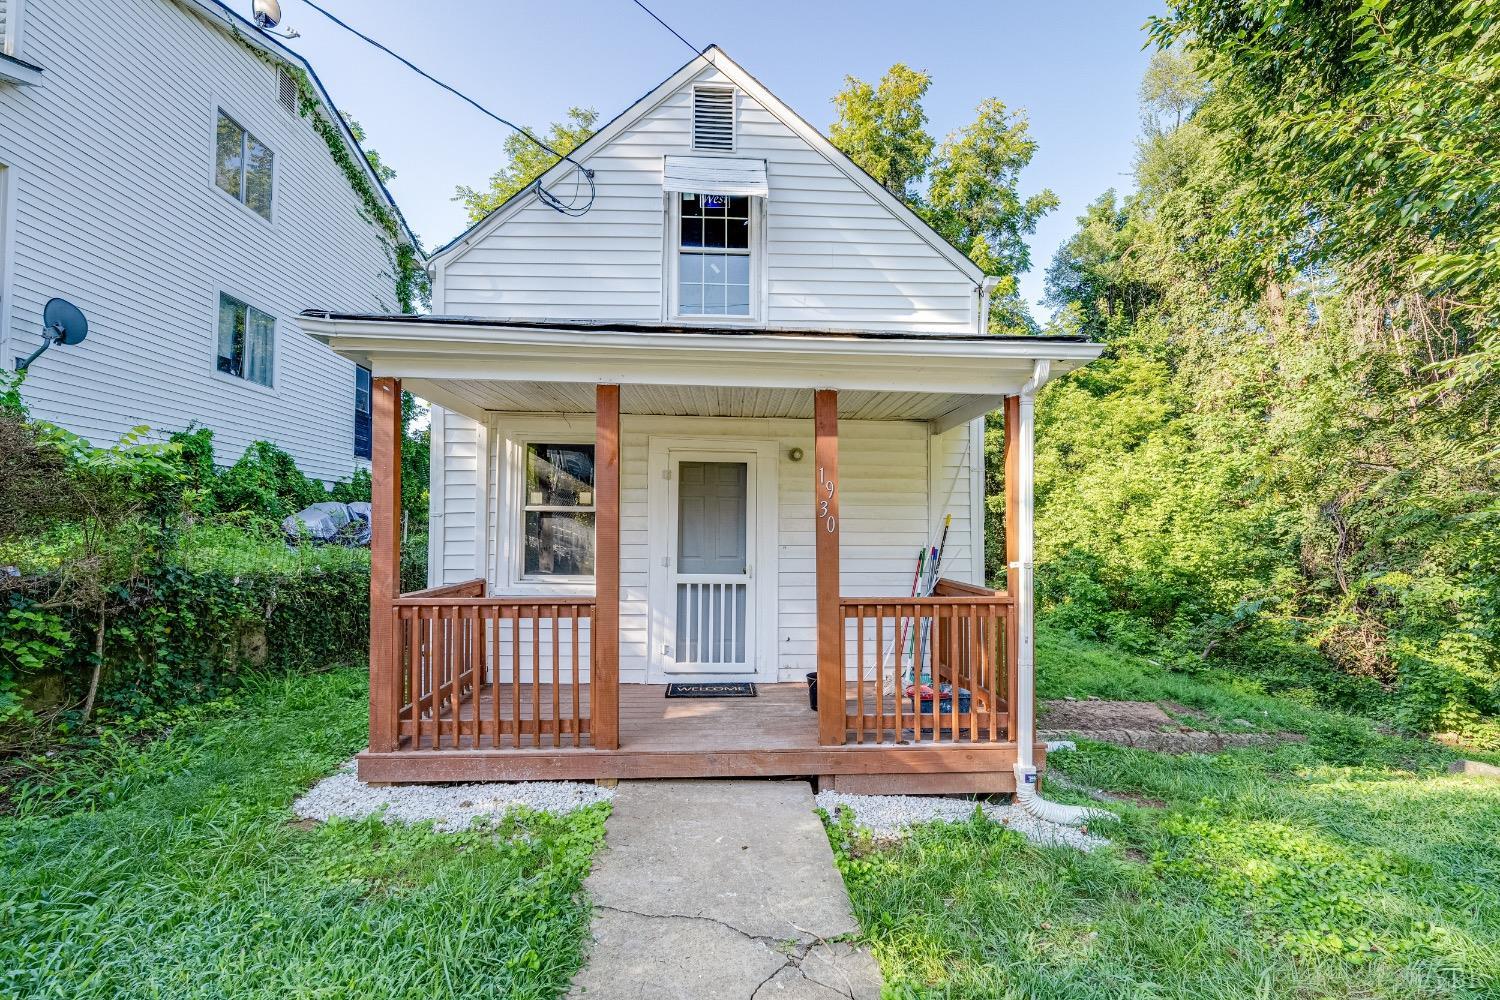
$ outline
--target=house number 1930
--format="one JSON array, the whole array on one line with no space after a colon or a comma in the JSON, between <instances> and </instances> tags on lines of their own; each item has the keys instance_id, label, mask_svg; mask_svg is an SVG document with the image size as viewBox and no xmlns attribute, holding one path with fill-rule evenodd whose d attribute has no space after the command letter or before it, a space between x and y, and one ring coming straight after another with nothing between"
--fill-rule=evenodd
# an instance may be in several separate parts
<instances>
[{"instance_id":1,"label":"house number 1930","mask_svg":"<svg viewBox=\"0 0 1500 1000\"><path fill-rule=\"evenodd\" d=\"M824 468L819 465L818 474L819 489L818 504L818 518L827 533L834 533L837 528L837 515L834 506L834 499L837 491L836 480L825 476Z\"/></svg>"}]
</instances>

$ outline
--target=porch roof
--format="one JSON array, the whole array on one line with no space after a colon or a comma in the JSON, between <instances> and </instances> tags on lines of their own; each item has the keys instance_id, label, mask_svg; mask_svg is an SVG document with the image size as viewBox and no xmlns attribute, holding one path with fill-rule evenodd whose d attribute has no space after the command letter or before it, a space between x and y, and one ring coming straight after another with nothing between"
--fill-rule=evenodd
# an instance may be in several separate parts
<instances>
[{"instance_id":1,"label":"porch roof","mask_svg":"<svg viewBox=\"0 0 1500 1000\"><path fill-rule=\"evenodd\" d=\"M414 393L457 412L592 412L596 383L620 384L622 413L698 416L805 417L812 415L811 388L840 389L840 414L851 419L929 420L939 432L999 407L1004 396L1017 393L1032 376L1037 362L1048 362L1053 375L1064 374L1098 357L1104 346L1077 337L952 334L860 329L759 328L653 323L554 321L503 321L472 317L354 314L308 311L301 316L302 330L378 376L401 378Z\"/></svg>"}]
</instances>

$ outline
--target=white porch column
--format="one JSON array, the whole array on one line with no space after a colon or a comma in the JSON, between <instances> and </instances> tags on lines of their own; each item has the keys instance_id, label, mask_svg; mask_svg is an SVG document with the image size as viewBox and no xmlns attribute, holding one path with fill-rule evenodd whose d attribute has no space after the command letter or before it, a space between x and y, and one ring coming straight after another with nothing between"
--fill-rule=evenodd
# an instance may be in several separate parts
<instances>
[{"instance_id":1,"label":"white porch column","mask_svg":"<svg viewBox=\"0 0 1500 1000\"><path fill-rule=\"evenodd\" d=\"M1014 471L1017 481L1012 495L1018 509L1009 523L1014 525L1016 536L1010 577L1015 581L1013 597L1017 611L1016 704L1013 708L1017 733L1017 784L1035 784L1034 746L1036 738L1034 625L1034 438L1035 394L1050 379L1050 361L1034 361L1032 378L1022 387L1016 408L1017 426L1014 439L1017 451Z\"/></svg>"}]
</instances>

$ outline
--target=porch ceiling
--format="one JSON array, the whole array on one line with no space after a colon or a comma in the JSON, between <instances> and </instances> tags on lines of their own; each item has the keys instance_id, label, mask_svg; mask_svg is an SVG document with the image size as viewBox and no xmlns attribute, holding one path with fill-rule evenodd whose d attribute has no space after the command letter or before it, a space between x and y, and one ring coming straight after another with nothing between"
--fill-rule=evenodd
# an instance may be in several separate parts
<instances>
[{"instance_id":1,"label":"porch ceiling","mask_svg":"<svg viewBox=\"0 0 1500 1000\"><path fill-rule=\"evenodd\" d=\"M650 385L626 384L621 386L621 413L632 415L650 415L767 418L812 418L812 392L802 389L733 387L698 385ZM593 383L522 382L453 379L436 381L418 379L407 381L414 391L452 409L458 401L479 410L522 413L593 413L595 404L595 389ZM976 397L953 393L923 393L851 390L840 393L839 408L842 418L862 420L933 420L965 404Z\"/></svg>"},{"instance_id":2,"label":"porch ceiling","mask_svg":"<svg viewBox=\"0 0 1500 1000\"><path fill-rule=\"evenodd\" d=\"M630 414L811 418L813 388L839 389L839 414L851 419L925 419L942 431L998 407L1004 396L1018 393L1042 361L1058 376L1097 358L1103 346L1072 338L926 334L863 330L758 329L610 323L510 322L456 317L339 315L311 312L300 317L304 331L379 376L402 378L416 394L459 412L593 412L595 384L620 384L622 412Z\"/></svg>"}]
</instances>

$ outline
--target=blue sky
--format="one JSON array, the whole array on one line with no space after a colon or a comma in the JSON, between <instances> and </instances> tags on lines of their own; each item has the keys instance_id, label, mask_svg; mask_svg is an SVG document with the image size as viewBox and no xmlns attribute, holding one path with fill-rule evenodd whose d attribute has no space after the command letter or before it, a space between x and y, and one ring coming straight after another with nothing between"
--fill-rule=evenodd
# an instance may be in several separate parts
<instances>
[{"instance_id":1,"label":"blue sky","mask_svg":"<svg viewBox=\"0 0 1500 1000\"><path fill-rule=\"evenodd\" d=\"M934 80L927 102L931 130L939 137L971 120L976 103L990 95L1027 112L1040 149L1022 179L1023 195L1049 186L1062 205L1042 222L1032 241L1033 268L1021 282L1040 319L1043 270L1087 203L1108 188L1127 189L1138 121L1136 90L1148 58L1142 24L1163 5L1142 0L992 0L988 2L772 0L749 4L648 0L648 4L696 45L718 44L810 122L825 131L833 115L830 99L847 73L873 81L897 60L930 72ZM538 128L563 116L569 106L593 106L607 120L660 82L692 54L629 0L465 2L461 0L319 0L327 8L508 118ZM391 188L412 226L430 249L445 242L466 226L462 207L451 200L456 184L480 186L499 163L505 130L334 26L299 0L283 0L283 24L302 33L289 44L309 58L338 105L363 123L372 146L399 172ZM247 16L251 0L228 1Z\"/></svg>"}]
</instances>

